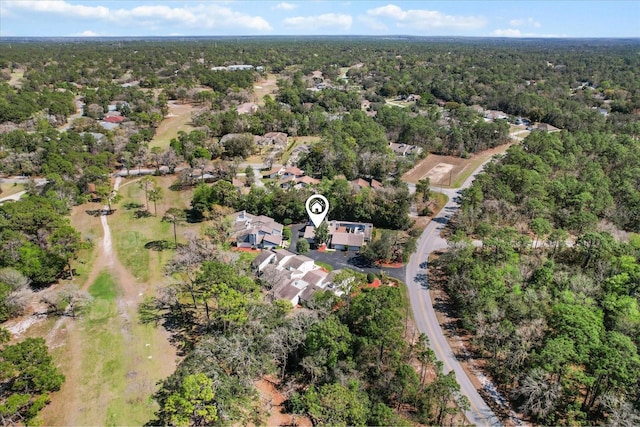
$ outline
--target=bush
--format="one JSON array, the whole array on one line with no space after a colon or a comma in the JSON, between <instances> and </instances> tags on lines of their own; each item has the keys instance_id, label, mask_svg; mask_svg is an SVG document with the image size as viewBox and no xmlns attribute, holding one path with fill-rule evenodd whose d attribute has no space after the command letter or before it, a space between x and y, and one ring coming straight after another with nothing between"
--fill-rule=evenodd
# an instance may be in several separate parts
<instances>
[{"instance_id":1,"label":"bush","mask_svg":"<svg viewBox=\"0 0 640 427\"><path fill-rule=\"evenodd\" d=\"M367 282L369 283L373 283L375 279L375 274L370 272L370 273L367 274Z\"/></svg>"},{"instance_id":2,"label":"bush","mask_svg":"<svg viewBox=\"0 0 640 427\"><path fill-rule=\"evenodd\" d=\"M310 247L309 243L306 239L302 239L298 241L296 245L296 251L299 253L305 253L309 252Z\"/></svg>"}]
</instances>

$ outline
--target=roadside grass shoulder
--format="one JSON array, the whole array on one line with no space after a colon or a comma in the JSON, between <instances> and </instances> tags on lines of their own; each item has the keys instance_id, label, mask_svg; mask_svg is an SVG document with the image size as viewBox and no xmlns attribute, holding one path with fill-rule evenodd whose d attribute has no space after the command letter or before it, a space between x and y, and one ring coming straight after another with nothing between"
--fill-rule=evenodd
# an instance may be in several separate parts
<instances>
[{"instance_id":1,"label":"roadside grass shoulder","mask_svg":"<svg viewBox=\"0 0 640 427\"><path fill-rule=\"evenodd\" d=\"M330 272L333 271L333 266L325 262L319 261L315 261L315 264L325 269Z\"/></svg>"}]
</instances>

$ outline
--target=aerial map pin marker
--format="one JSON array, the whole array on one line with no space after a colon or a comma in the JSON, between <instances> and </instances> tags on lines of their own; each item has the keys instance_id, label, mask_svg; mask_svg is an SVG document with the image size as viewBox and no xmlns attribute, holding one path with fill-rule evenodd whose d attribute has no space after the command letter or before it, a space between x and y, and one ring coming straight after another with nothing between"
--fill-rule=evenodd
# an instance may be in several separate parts
<instances>
[{"instance_id":1,"label":"aerial map pin marker","mask_svg":"<svg viewBox=\"0 0 640 427\"><path fill-rule=\"evenodd\" d=\"M309 216L315 227L319 227L319 226L325 218L329 210L329 202L324 196L316 194L309 197L306 202L306 209Z\"/></svg>"}]
</instances>

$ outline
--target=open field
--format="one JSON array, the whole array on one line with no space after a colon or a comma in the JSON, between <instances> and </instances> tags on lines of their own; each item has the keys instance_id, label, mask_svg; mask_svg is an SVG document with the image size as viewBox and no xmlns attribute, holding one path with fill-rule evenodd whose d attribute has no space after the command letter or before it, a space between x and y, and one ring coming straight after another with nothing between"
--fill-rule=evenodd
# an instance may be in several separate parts
<instances>
[{"instance_id":1,"label":"open field","mask_svg":"<svg viewBox=\"0 0 640 427\"><path fill-rule=\"evenodd\" d=\"M191 114L195 109L192 104L181 104L171 100L168 105L169 108L169 112L157 129L154 137L149 144L149 149L157 146L165 149L169 147L170 140L178 137L178 131L183 131L188 132L193 129L191 122Z\"/></svg>"},{"instance_id":2,"label":"open field","mask_svg":"<svg viewBox=\"0 0 640 427\"><path fill-rule=\"evenodd\" d=\"M124 182L120 189L124 197L114 214L108 216L116 257L102 245L102 218L89 215L86 211L95 209L100 205L91 203L74 208L71 217L72 224L87 238L95 242L93 249L88 251L86 260L78 262L76 281L95 298L88 314L79 319L64 318L48 320L27 331L30 336L46 336L56 363L67 378L61 390L52 395L52 402L41 412L44 425L141 425L152 419L156 406L151 397L157 388L157 382L171 374L177 363L176 349L169 342L169 334L160 327L139 324L137 308L144 296L154 294L156 287L166 280L162 273L162 267L173 251L156 251L143 247L149 240L172 239L170 224L160 222L160 217L169 206L188 206L192 192L173 192L168 189L175 177L157 177L158 182L164 189L165 198L158 203L158 217L134 218L134 211L124 209L123 204L134 201L144 205L144 195L134 180ZM186 227L199 231L200 224ZM42 329L48 323L49 331Z\"/></svg>"},{"instance_id":3,"label":"open field","mask_svg":"<svg viewBox=\"0 0 640 427\"><path fill-rule=\"evenodd\" d=\"M150 201L149 212L151 216L135 218L137 209L126 209L127 204L136 203L144 207L145 201L144 193L138 184L139 179L127 181L121 187L122 200L118 205L118 210L112 217L117 220L111 221L111 228L116 252L120 260L136 279L142 282L163 283L167 280L163 275L162 268L170 259L173 253L173 249L157 250L150 249L144 245L164 240L173 243L173 224L160 221L163 215L170 207L189 208L192 196L192 190L180 191L173 191L168 189L176 178L171 176L154 177L159 186L163 188L163 199L157 202L157 216L154 216L154 205ZM184 234L188 232L199 233L203 224L193 224L185 223L177 225L177 232L178 242L185 242Z\"/></svg>"},{"instance_id":4,"label":"open field","mask_svg":"<svg viewBox=\"0 0 640 427\"><path fill-rule=\"evenodd\" d=\"M22 86L21 79L23 78L25 71L24 69L15 69L11 74L11 78L8 83L11 87L17 88L21 88Z\"/></svg>"},{"instance_id":5,"label":"open field","mask_svg":"<svg viewBox=\"0 0 640 427\"><path fill-rule=\"evenodd\" d=\"M24 184L3 183L1 185L0 183L0 188L2 191L0 193L0 198L2 198L7 197L25 190Z\"/></svg>"},{"instance_id":6,"label":"open field","mask_svg":"<svg viewBox=\"0 0 640 427\"><path fill-rule=\"evenodd\" d=\"M255 83L253 88L254 92L254 96L253 101L260 106L264 106L264 101L263 99L265 95L274 95L277 91L277 81L278 75L274 74L267 74L266 79L262 79Z\"/></svg>"},{"instance_id":7,"label":"open field","mask_svg":"<svg viewBox=\"0 0 640 427\"><path fill-rule=\"evenodd\" d=\"M430 178L431 185L444 186L449 184L449 179L455 179L464 169L469 160L454 156L447 156L430 154L418 163L413 168L403 175L403 181L415 184L420 180L426 177ZM446 173L438 173L438 168L442 171L446 171Z\"/></svg>"},{"instance_id":8,"label":"open field","mask_svg":"<svg viewBox=\"0 0 640 427\"><path fill-rule=\"evenodd\" d=\"M473 155L466 159L459 157L430 154L410 170L403 175L403 181L416 184L422 178L429 177L431 185L454 188L460 186L469 175L481 164L486 160L494 155L505 152L513 143L509 143Z\"/></svg>"}]
</instances>

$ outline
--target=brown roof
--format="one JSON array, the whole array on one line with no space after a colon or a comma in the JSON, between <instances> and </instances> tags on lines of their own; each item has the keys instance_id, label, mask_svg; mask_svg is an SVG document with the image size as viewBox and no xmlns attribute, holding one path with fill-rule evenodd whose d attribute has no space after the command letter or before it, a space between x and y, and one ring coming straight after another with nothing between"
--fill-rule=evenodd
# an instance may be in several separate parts
<instances>
[{"instance_id":1,"label":"brown roof","mask_svg":"<svg viewBox=\"0 0 640 427\"><path fill-rule=\"evenodd\" d=\"M275 296L279 299L285 299L290 301L292 299L301 292L301 289L293 285L293 281L289 281L288 283L282 286L275 292Z\"/></svg>"},{"instance_id":2,"label":"brown roof","mask_svg":"<svg viewBox=\"0 0 640 427\"><path fill-rule=\"evenodd\" d=\"M359 247L364 245L364 234L358 233L333 233L331 240L331 245L347 245L353 247Z\"/></svg>"},{"instance_id":3,"label":"brown roof","mask_svg":"<svg viewBox=\"0 0 640 427\"><path fill-rule=\"evenodd\" d=\"M320 283L326 279L328 275L328 273L320 269L318 269L307 272L301 279L312 285L320 285Z\"/></svg>"},{"instance_id":4,"label":"brown roof","mask_svg":"<svg viewBox=\"0 0 640 427\"><path fill-rule=\"evenodd\" d=\"M296 270L306 262L310 261L314 262L311 258L301 255L296 255L287 262L285 266L287 268L296 269Z\"/></svg>"},{"instance_id":5,"label":"brown roof","mask_svg":"<svg viewBox=\"0 0 640 427\"><path fill-rule=\"evenodd\" d=\"M111 116L103 118L105 119L102 120L109 123L120 123L124 121L125 119L125 117L121 116Z\"/></svg>"},{"instance_id":6,"label":"brown roof","mask_svg":"<svg viewBox=\"0 0 640 427\"><path fill-rule=\"evenodd\" d=\"M315 227L310 225L307 225L305 228L304 235L302 236L306 239L313 239L315 236Z\"/></svg>"},{"instance_id":7,"label":"brown roof","mask_svg":"<svg viewBox=\"0 0 640 427\"><path fill-rule=\"evenodd\" d=\"M295 179L297 183L302 183L310 185L315 185L320 183L320 180L308 176L304 176L300 178Z\"/></svg>"},{"instance_id":8,"label":"brown roof","mask_svg":"<svg viewBox=\"0 0 640 427\"><path fill-rule=\"evenodd\" d=\"M361 178L359 178L352 181L351 182L352 185L361 187L362 188L368 188L370 185L367 181Z\"/></svg>"},{"instance_id":9,"label":"brown roof","mask_svg":"<svg viewBox=\"0 0 640 427\"><path fill-rule=\"evenodd\" d=\"M288 167L282 172L285 174L300 175L304 175L304 172L300 169L296 167L290 166L292 167Z\"/></svg>"},{"instance_id":10,"label":"brown roof","mask_svg":"<svg viewBox=\"0 0 640 427\"><path fill-rule=\"evenodd\" d=\"M280 245L282 242L282 236L276 235L267 234L262 238L263 242L267 242L271 243L275 245Z\"/></svg>"},{"instance_id":11,"label":"brown roof","mask_svg":"<svg viewBox=\"0 0 640 427\"><path fill-rule=\"evenodd\" d=\"M372 179L371 183L371 187L374 188L383 188L383 184L380 182L374 179Z\"/></svg>"},{"instance_id":12,"label":"brown roof","mask_svg":"<svg viewBox=\"0 0 640 427\"><path fill-rule=\"evenodd\" d=\"M303 291L299 298L305 301L309 301L315 292L323 290L322 289L314 285L310 285Z\"/></svg>"}]
</instances>

